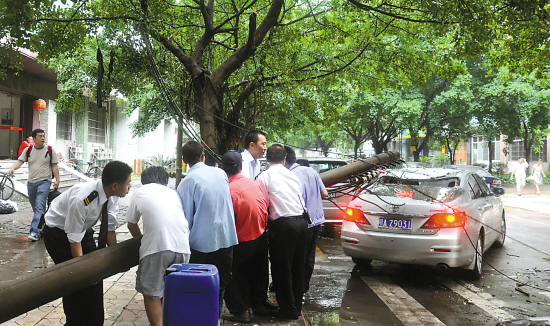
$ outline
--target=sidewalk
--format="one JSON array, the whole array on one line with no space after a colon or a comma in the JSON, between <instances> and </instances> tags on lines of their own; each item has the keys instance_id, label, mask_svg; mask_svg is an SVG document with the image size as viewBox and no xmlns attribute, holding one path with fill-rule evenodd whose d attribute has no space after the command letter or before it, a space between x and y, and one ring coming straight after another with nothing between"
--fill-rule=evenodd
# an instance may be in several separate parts
<instances>
[{"instance_id":1,"label":"sidewalk","mask_svg":"<svg viewBox=\"0 0 550 326\"><path fill-rule=\"evenodd\" d=\"M0 282L26 275L39 268L46 268L54 265L44 248L42 241L34 242L27 241L28 232L32 211L28 202L17 202L19 209L17 213L0 215L0 276ZM135 291L135 281L137 266L126 272L117 274L104 280L104 290L105 326L144 326L149 325L145 312L142 295ZM6 326L57 325L64 325L65 320L61 298L49 303L1 324ZM269 326L284 325L306 325L305 319L301 318L295 321L278 321L272 318L257 316L254 323L243 324L235 322L227 322L220 318L220 325L228 326L251 325ZM120 210L117 218L120 226L117 230L117 239L119 242L132 238L123 220L131 198L132 190L129 195L120 201ZM8 260L16 260L9 257L10 249L14 255L39 255L37 259L29 259L21 263ZM139 186L139 182L133 181L134 189ZM228 312L224 306L224 313Z\"/></svg>"},{"instance_id":2,"label":"sidewalk","mask_svg":"<svg viewBox=\"0 0 550 326\"><path fill-rule=\"evenodd\" d=\"M546 215L550 215L550 185L540 185L541 195L536 195L534 185L530 184L523 189L522 196L517 196L516 187L508 185L504 186L505 192L500 198L506 208L516 208L534 212Z\"/></svg>"}]
</instances>

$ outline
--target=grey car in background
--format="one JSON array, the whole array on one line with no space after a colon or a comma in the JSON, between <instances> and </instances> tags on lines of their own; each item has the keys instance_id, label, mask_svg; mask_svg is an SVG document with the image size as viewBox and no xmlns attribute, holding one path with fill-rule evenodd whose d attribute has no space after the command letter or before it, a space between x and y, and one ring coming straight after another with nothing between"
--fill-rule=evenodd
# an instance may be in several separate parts
<instances>
[{"instance_id":1,"label":"grey car in background","mask_svg":"<svg viewBox=\"0 0 550 326\"><path fill-rule=\"evenodd\" d=\"M381 260L391 262L432 266L444 270L448 268L464 268L472 279L478 279L481 275L484 252L493 245L503 246L506 234L506 224L503 204L496 195L503 193L502 188L495 188L493 193L480 176L473 172L465 170L419 168L404 168L387 173L348 204L341 232L341 241L344 253L349 256L358 264L369 264L373 260Z\"/></svg>"}]
</instances>

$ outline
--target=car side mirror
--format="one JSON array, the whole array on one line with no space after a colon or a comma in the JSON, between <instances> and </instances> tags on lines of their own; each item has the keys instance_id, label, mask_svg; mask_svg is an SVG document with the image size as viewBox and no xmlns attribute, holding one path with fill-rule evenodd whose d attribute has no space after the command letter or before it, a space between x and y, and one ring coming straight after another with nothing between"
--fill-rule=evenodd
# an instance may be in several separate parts
<instances>
[{"instance_id":1,"label":"car side mirror","mask_svg":"<svg viewBox=\"0 0 550 326\"><path fill-rule=\"evenodd\" d=\"M494 189L493 187L493 193L497 196L499 196L504 195L505 191L504 192L504 188L499 187L495 187Z\"/></svg>"}]
</instances>

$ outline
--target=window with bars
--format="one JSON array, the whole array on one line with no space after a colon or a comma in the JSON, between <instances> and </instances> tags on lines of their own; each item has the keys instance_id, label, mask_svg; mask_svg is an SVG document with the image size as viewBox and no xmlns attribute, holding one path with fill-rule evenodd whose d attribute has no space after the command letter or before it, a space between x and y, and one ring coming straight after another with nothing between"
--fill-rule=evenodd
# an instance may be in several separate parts
<instances>
[{"instance_id":1,"label":"window with bars","mask_svg":"<svg viewBox=\"0 0 550 326\"><path fill-rule=\"evenodd\" d=\"M98 108L96 103L90 102L90 105L88 119L88 141L96 143L105 143L106 131L106 110L102 108Z\"/></svg>"},{"instance_id":2,"label":"window with bars","mask_svg":"<svg viewBox=\"0 0 550 326\"><path fill-rule=\"evenodd\" d=\"M517 160L522 157L526 157L523 142L524 141L514 141L513 143L508 145L510 160ZM530 157L533 162L534 161L539 158L544 162L547 162L547 139L543 139L543 145L541 148L542 152L536 153L532 147Z\"/></svg>"},{"instance_id":3,"label":"window with bars","mask_svg":"<svg viewBox=\"0 0 550 326\"><path fill-rule=\"evenodd\" d=\"M72 132L72 113L70 112L63 112L65 113L57 114L57 120L56 133L57 139L70 140L71 140Z\"/></svg>"}]
</instances>

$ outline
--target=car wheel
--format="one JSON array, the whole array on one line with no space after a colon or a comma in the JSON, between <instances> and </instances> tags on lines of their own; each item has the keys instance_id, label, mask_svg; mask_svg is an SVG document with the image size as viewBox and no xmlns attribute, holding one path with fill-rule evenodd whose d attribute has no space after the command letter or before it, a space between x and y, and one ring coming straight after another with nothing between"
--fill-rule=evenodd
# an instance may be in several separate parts
<instances>
[{"instance_id":1,"label":"car wheel","mask_svg":"<svg viewBox=\"0 0 550 326\"><path fill-rule=\"evenodd\" d=\"M476 243L476 250L475 254L474 259L475 260L474 269L468 271L468 275L470 279L475 280L479 279L481 277L483 260L483 232L480 232L478 239Z\"/></svg>"},{"instance_id":2,"label":"car wheel","mask_svg":"<svg viewBox=\"0 0 550 326\"><path fill-rule=\"evenodd\" d=\"M505 241L506 235L506 225L505 214L503 211L501 219L501 223L500 230L498 230L500 234L496 241L494 242L493 246L498 248L503 246Z\"/></svg>"},{"instance_id":3,"label":"car wheel","mask_svg":"<svg viewBox=\"0 0 550 326\"><path fill-rule=\"evenodd\" d=\"M370 259L366 259L362 258L352 257L352 261L357 265L362 266L369 266L371 264L372 260Z\"/></svg>"}]
</instances>

